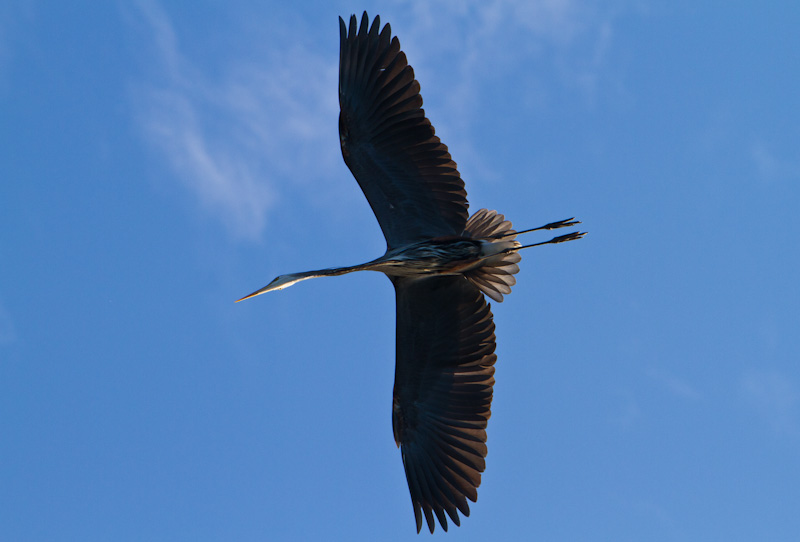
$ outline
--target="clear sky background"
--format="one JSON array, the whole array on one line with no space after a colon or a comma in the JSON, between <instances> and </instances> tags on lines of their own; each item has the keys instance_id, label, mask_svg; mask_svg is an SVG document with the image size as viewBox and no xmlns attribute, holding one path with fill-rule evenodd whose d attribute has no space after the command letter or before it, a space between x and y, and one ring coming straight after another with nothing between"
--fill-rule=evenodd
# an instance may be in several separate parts
<instances>
[{"instance_id":1,"label":"clear sky background","mask_svg":"<svg viewBox=\"0 0 800 542\"><path fill-rule=\"evenodd\" d=\"M309 2L46 2L5 1L0 8L0 540L416 540L412 509L389 418L394 362L394 292L388 280L374 272L314 280L237 305L232 302L282 273L358 263L382 255L385 245L377 222L341 158L337 135L338 20L365 9L391 23L421 83L427 114L459 165L473 208L499 209L520 229L575 215L590 233L583 241L525 251L515 292L494 307L499 356L486 471L472 515L447 535L457 540L700 541L796 540L800 529L800 218L800 3L750 2L536 0Z\"/></svg>"}]
</instances>

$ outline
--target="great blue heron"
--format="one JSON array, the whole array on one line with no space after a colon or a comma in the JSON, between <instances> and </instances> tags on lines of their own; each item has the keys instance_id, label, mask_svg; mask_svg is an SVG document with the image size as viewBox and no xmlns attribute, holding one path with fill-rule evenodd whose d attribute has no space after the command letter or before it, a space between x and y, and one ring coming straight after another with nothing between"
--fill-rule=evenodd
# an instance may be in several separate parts
<instances>
[{"instance_id":1,"label":"great blue heron","mask_svg":"<svg viewBox=\"0 0 800 542\"><path fill-rule=\"evenodd\" d=\"M516 233L502 215L482 208L468 219L465 186L445 145L440 141L421 107L420 86L388 23L380 30L380 18L376 16L371 26L366 11L359 26L355 15L350 16L349 29L340 17L339 130L343 157L370 204L388 244L385 255L361 265L282 275L239 301L274 290L280 290L306 279L367 270L384 272L396 290L396 367L392 409L392 424L395 441L400 448L419 533L423 515L432 534L435 527L434 513L443 529L447 530L446 513L456 525L460 525L459 511L469 517L468 499L475 503L487 452L486 435L494 383L495 339L492 315L483 294L499 302L511 291L522 248L579 239L586 233L575 232L523 247L515 238L516 234L572 226L580 223L570 218Z\"/></svg>"}]
</instances>

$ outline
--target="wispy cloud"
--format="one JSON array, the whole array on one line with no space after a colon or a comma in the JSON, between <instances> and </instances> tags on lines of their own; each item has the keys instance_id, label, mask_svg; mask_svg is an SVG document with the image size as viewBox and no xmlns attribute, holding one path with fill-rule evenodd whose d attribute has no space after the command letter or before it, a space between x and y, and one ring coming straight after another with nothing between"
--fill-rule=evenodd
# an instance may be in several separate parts
<instances>
[{"instance_id":1,"label":"wispy cloud","mask_svg":"<svg viewBox=\"0 0 800 542\"><path fill-rule=\"evenodd\" d=\"M472 125L482 117L482 112L497 99L497 80L503 80L512 85L521 110L542 108L556 96L568 92L574 93L589 106L594 103L613 40L614 22L624 9L619 2L603 4L581 0L503 0L428 2L399 0L399 4L409 7L406 14L392 21L394 29L400 32L400 39L422 82L424 98L429 99L425 89L436 88L439 95L447 97L442 104L436 103L435 124L446 136L446 141L456 142L459 149L468 151L465 156L455 157L485 178L493 179L492 169L480 161L479 142L470 139Z\"/></svg>"},{"instance_id":2,"label":"wispy cloud","mask_svg":"<svg viewBox=\"0 0 800 542\"><path fill-rule=\"evenodd\" d=\"M577 0L469 0L431 3L411 0L398 0L399 4L408 6L407 16L403 18L404 25L413 27L402 33L433 46L435 51L460 53L465 57L489 59L486 69L494 69L499 66L513 68L520 57L541 54L546 48L561 49L599 43L604 44L608 38L608 24L619 10L610 3L608 8L602 8L595 3ZM585 53L593 60L599 60L598 51L594 49ZM605 49L600 48L599 55L605 54Z\"/></svg>"},{"instance_id":3,"label":"wispy cloud","mask_svg":"<svg viewBox=\"0 0 800 542\"><path fill-rule=\"evenodd\" d=\"M800 401L800 392L795 382L788 377L777 372L754 372L745 375L741 381L742 392L751 405L758 411L773 430L780 433L796 434L798 430L797 420L798 408Z\"/></svg>"},{"instance_id":4,"label":"wispy cloud","mask_svg":"<svg viewBox=\"0 0 800 542\"><path fill-rule=\"evenodd\" d=\"M584 0L489 0L481 1L447 2L443 5L426 2L412 2L412 16L407 26L411 27L410 37L414 43L413 48L424 48L426 55L455 55L460 86L466 84L472 89L481 88L474 81L495 74L515 74L518 84L528 84L536 77L534 67L538 61L554 66L561 77L560 84L575 87L589 94L594 92L594 84L606 58L613 36L613 22L620 10L610 3L606 8Z\"/></svg>"},{"instance_id":5,"label":"wispy cloud","mask_svg":"<svg viewBox=\"0 0 800 542\"><path fill-rule=\"evenodd\" d=\"M144 78L133 86L138 120L151 145L166 158L176 176L205 210L239 236L257 239L265 229L270 212L286 192L311 181L318 187L331 186L332 171L340 175L342 164L336 140L336 116L337 42L328 43L318 51L299 29L286 29L286 48L248 55L248 60L220 57L212 76L203 59L194 60L182 50L180 36L167 11L155 0L138 0L135 19L145 27L137 36L149 67ZM423 94L429 99L425 89L437 87L437 95L448 98L426 102L435 105L433 119L446 141L458 148L456 157L485 179L495 178L493 170L482 163L479 143L470 134L499 77L512 77L523 98L536 103L537 97L559 93L552 84L570 88L591 100L613 36L612 23L619 11L582 0L503 0L431 2L402 2L390 21L423 84ZM548 64L560 75L561 83L540 82L536 62ZM306 24L299 17L285 22L290 25Z\"/></svg>"},{"instance_id":6,"label":"wispy cloud","mask_svg":"<svg viewBox=\"0 0 800 542\"><path fill-rule=\"evenodd\" d=\"M248 63L231 59L214 79L203 71L203 66L182 54L179 39L167 13L155 0L142 0L136 4L148 32L141 39L152 43L151 62L155 68L134 91L138 119L145 135L156 149L164 155L180 180L209 213L217 217L237 236L257 239L265 228L268 212L278 199L280 179L323 175L336 158L335 132L320 131L321 119L336 119L336 66L298 45L280 55L272 54Z\"/></svg>"}]
</instances>

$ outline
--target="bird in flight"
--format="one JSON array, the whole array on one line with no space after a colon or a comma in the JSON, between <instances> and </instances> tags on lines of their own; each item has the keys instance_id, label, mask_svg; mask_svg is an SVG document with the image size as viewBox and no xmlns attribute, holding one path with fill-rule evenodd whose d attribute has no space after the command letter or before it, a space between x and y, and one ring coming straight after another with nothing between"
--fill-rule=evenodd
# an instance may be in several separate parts
<instances>
[{"instance_id":1,"label":"bird in flight","mask_svg":"<svg viewBox=\"0 0 800 542\"><path fill-rule=\"evenodd\" d=\"M486 435L494 384L495 328L485 295L500 303L514 285L521 249L579 239L586 233L575 232L525 246L515 239L518 234L573 226L581 223L570 218L516 233L503 215L483 208L468 218L466 191L457 167L423 111L420 86L388 23L381 29L379 16L371 23L365 11L359 24L354 14L347 25L340 17L339 132L343 158L363 191L386 238L387 250L381 257L359 265L282 275L240 301L271 291L283 289L303 280L366 270L384 272L393 284L396 295L396 365L392 404L392 425L395 443L400 448L418 532L424 518L431 533L435 532L435 516L445 531L448 526L447 517L460 526L459 512L469 517L468 499L475 503L487 452Z\"/></svg>"}]
</instances>

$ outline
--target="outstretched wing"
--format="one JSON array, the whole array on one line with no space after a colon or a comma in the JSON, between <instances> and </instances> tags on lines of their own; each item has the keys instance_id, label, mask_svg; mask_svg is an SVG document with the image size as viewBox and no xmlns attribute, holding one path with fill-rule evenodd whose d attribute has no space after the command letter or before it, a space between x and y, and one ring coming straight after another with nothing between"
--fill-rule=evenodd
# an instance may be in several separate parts
<instances>
[{"instance_id":1,"label":"outstretched wing","mask_svg":"<svg viewBox=\"0 0 800 542\"><path fill-rule=\"evenodd\" d=\"M495 339L492 315L481 291L461 275L418 278L393 278L397 301L397 348L392 420L395 440L400 447L419 533L424 515L431 533L435 528L434 513L443 527L447 531L446 513L456 525L460 525L458 511L469 516L468 499L475 502L485 464L487 423L489 418L494 380Z\"/></svg>"},{"instance_id":2,"label":"outstretched wing","mask_svg":"<svg viewBox=\"0 0 800 542\"><path fill-rule=\"evenodd\" d=\"M340 54L339 97L341 110L339 122L340 139L343 157L369 202L385 236L390 249L432 237L462 234L468 216L464 184L446 147L434 133L434 129L421 107L420 87L396 37L392 37L390 25L386 24L380 32L380 19L376 16L371 27L365 11L359 29L355 15L351 16L348 30L340 17Z\"/></svg>"}]
</instances>

